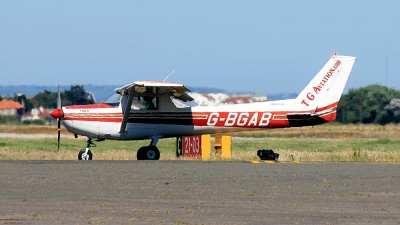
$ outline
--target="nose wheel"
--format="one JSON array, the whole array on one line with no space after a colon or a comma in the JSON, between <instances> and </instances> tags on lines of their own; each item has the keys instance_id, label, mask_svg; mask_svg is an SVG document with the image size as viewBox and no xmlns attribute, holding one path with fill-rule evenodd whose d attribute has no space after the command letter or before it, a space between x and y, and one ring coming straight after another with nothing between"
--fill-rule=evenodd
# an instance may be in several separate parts
<instances>
[{"instance_id":1,"label":"nose wheel","mask_svg":"<svg viewBox=\"0 0 400 225\"><path fill-rule=\"evenodd\" d=\"M78 159L81 160L92 160L92 156L93 156L91 151L90 150L86 148L87 149L81 149L78 154Z\"/></svg>"},{"instance_id":2,"label":"nose wheel","mask_svg":"<svg viewBox=\"0 0 400 225\"><path fill-rule=\"evenodd\" d=\"M90 147L96 147L95 143L93 143L91 138L89 138L87 142L87 145L85 149L81 149L78 154L78 160L92 160L93 156L92 152L90 151Z\"/></svg>"}]
</instances>

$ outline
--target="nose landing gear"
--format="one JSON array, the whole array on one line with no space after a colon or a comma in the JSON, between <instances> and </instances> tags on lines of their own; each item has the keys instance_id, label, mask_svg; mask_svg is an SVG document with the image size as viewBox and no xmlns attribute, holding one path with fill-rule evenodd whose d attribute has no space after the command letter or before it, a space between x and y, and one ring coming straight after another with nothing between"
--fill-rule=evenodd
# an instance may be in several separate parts
<instances>
[{"instance_id":1,"label":"nose landing gear","mask_svg":"<svg viewBox=\"0 0 400 225\"><path fill-rule=\"evenodd\" d=\"M87 142L87 145L85 149L81 149L78 154L78 160L92 160L93 155L91 151L90 152L90 147L96 147L96 144L92 142L92 138L89 138Z\"/></svg>"}]
</instances>

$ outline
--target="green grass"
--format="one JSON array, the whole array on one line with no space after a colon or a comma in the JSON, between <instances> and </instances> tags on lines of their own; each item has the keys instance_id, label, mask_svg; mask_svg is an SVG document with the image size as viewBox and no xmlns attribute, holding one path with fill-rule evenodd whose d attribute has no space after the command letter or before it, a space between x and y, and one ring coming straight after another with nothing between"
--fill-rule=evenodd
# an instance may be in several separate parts
<instances>
[{"instance_id":1,"label":"green grass","mask_svg":"<svg viewBox=\"0 0 400 225\"><path fill-rule=\"evenodd\" d=\"M393 124L384 126L372 125L347 125L329 124L320 126L283 129L261 130L233 134L232 155L232 160L257 160L256 151L260 149L272 149L280 154L280 161L288 161L292 160L303 161L361 161L384 162L400 162L400 126ZM57 151L57 139L34 139L0 138L0 159L30 159L34 160L45 159L76 159L78 151L86 146L86 138L73 139L67 138L61 139L60 151ZM150 143L150 140L138 141L107 141L96 143L97 147L92 149L94 159L127 160L135 159L137 149ZM12 126L0 125L0 131L6 133L29 134L52 134L56 137L57 128L49 126ZM161 139L157 145L161 152L161 159L175 159L175 138ZM66 130L62 129L62 134L67 134Z\"/></svg>"},{"instance_id":2,"label":"green grass","mask_svg":"<svg viewBox=\"0 0 400 225\"><path fill-rule=\"evenodd\" d=\"M317 139L307 138L233 138L232 147L233 160L254 160L258 159L255 152L259 149L271 149L281 154L280 161L289 161L293 160L304 161L357 161L400 162L400 139L348 140ZM62 139L60 147L60 151L57 151L57 144L56 140L50 139L28 139L0 138L0 159L76 159L76 155L80 149L84 148L86 144L86 139ZM148 140L143 141L110 141L96 142L97 147L91 149L97 159L136 159L136 151L139 147L150 144ZM161 139L158 144L163 159L175 159L175 138Z\"/></svg>"},{"instance_id":3,"label":"green grass","mask_svg":"<svg viewBox=\"0 0 400 225\"><path fill-rule=\"evenodd\" d=\"M266 149L287 150L291 150L313 152L331 152L347 150L358 149L368 151L400 151L400 140L379 139L373 140L337 140L315 139L303 139L299 138L287 139L288 138L280 139L263 139L259 139L251 140L234 140L233 147L233 151L252 151L255 149L259 149L263 148Z\"/></svg>"},{"instance_id":4,"label":"green grass","mask_svg":"<svg viewBox=\"0 0 400 225\"><path fill-rule=\"evenodd\" d=\"M281 154L280 159L284 161L289 161L294 159L300 161L363 161L386 162L400 162L400 140L377 139L375 140L337 140L315 139L304 139L298 138L288 139L268 139L246 140L234 141L233 146L233 153L246 152L250 153L255 152L256 149L271 149ZM248 157L244 159L252 160L253 159Z\"/></svg>"},{"instance_id":5,"label":"green grass","mask_svg":"<svg viewBox=\"0 0 400 225\"><path fill-rule=\"evenodd\" d=\"M86 139L62 139L59 152L57 149L57 139L27 139L5 138L0 138L0 160L11 159L30 159L34 160L47 159L68 159L75 160L76 156L80 149L86 148ZM136 153L137 149L150 143L147 139L146 141L112 141L94 142L98 146L90 148L95 155L95 158L100 159L136 159ZM169 156L175 155L175 139L164 139L159 141L158 147L162 150L162 154Z\"/></svg>"},{"instance_id":6,"label":"green grass","mask_svg":"<svg viewBox=\"0 0 400 225\"><path fill-rule=\"evenodd\" d=\"M0 150L5 149L16 151L36 151L53 152L57 152L57 139L32 139L0 138ZM149 144L149 141L108 141L96 142L95 143L97 146L93 148L94 151L99 152L118 151L127 150L135 152L140 147ZM60 145L60 151L78 151L81 149L86 147L86 139L71 139L62 139ZM175 151L175 140L169 139L160 140L158 147L166 150L167 151Z\"/></svg>"}]
</instances>

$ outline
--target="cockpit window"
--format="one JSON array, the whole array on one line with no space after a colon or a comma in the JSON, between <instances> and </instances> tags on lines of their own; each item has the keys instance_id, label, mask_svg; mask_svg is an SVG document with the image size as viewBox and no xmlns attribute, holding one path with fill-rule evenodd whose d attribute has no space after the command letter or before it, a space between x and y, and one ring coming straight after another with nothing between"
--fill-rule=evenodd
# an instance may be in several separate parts
<instances>
[{"instance_id":1,"label":"cockpit window","mask_svg":"<svg viewBox=\"0 0 400 225\"><path fill-rule=\"evenodd\" d=\"M144 96L138 96L133 98L131 109L134 110L158 110L158 98L154 97Z\"/></svg>"},{"instance_id":2,"label":"cockpit window","mask_svg":"<svg viewBox=\"0 0 400 225\"><path fill-rule=\"evenodd\" d=\"M114 106L118 106L120 102L121 96L120 94L116 93L112 94L111 96L106 99L104 103Z\"/></svg>"}]
</instances>

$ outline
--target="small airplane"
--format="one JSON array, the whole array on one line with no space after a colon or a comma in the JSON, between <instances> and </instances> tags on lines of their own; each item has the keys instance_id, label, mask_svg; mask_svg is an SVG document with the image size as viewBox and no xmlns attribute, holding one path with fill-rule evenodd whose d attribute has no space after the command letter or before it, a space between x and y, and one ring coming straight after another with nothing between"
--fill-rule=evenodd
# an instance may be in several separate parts
<instances>
[{"instance_id":1,"label":"small airplane","mask_svg":"<svg viewBox=\"0 0 400 225\"><path fill-rule=\"evenodd\" d=\"M212 107L204 106L196 106L192 104L194 99L187 93L191 91L182 84L163 81L137 81L116 89L114 94L102 104L62 106L58 96L58 108L51 113L52 117L57 119L58 129L58 147L60 143L60 126L62 121L67 130L76 136L80 135L88 137L86 148L81 150L78 155L78 160L91 160L93 156L89 148L94 146L93 139L97 141L109 140L136 140L151 139L150 144L137 149L137 160L159 160L161 151L156 147L159 139L164 138L197 135L235 132L253 129L283 128L288 127L313 126L336 120L336 112L340 98L356 58L351 56L343 56L334 54L300 94L294 99L216 106Z\"/></svg>"}]
</instances>

